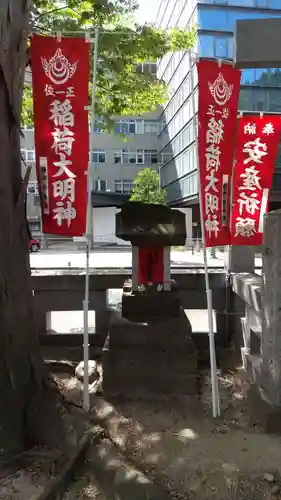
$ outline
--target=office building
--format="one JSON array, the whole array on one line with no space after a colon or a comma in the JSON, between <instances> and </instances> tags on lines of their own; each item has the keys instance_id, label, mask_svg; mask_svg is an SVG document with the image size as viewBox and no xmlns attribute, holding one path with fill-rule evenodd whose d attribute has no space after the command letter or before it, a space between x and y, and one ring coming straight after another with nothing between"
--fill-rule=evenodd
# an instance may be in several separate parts
<instances>
[{"instance_id":1,"label":"office building","mask_svg":"<svg viewBox=\"0 0 281 500\"><path fill-rule=\"evenodd\" d=\"M195 149L194 145L193 110L191 98L191 85L189 55L187 51L182 51L168 54L159 61L157 72L159 78L163 78L168 85L169 93L169 100L164 107L160 122L160 130L159 137L161 142L160 151L165 162L161 167L161 185L166 188L169 202L173 205L184 205L192 207L194 227L199 223L198 196ZM199 26L197 45L194 49L194 56L232 60L233 36L235 24L238 19L281 17L281 0L161 0L157 18L158 25L162 28L169 28L176 27L185 29L196 24ZM281 112L281 70L268 69L244 70L242 74L239 108L244 111L268 111ZM276 206L276 202L281 201L281 157L279 153L273 184L271 199L272 208ZM193 57L192 68L195 85L195 95L197 107L197 74Z\"/></svg>"}]
</instances>

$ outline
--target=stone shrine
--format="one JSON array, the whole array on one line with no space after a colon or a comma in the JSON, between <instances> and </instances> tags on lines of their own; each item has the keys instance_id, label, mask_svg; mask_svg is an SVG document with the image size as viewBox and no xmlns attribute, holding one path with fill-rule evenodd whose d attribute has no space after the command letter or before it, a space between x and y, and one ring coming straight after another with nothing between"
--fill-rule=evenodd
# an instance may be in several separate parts
<instances>
[{"instance_id":1,"label":"stone shrine","mask_svg":"<svg viewBox=\"0 0 281 500\"><path fill-rule=\"evenodd\" d=\"M103 388L105 395L119 395L127 397L140 397L154 394L167 395L194 394L196 390L197 353L191 338L191 325L182 307L176 284L171 278L170 267L170 246L175 245L184 245L186 237L185 215L178 210L159 205L130 202L123 206L121 212L116 215L116 237L132 242L132 278L124 283L121 305L112 314L108 335L103 351Z\"/></svg>"}]
</instances>

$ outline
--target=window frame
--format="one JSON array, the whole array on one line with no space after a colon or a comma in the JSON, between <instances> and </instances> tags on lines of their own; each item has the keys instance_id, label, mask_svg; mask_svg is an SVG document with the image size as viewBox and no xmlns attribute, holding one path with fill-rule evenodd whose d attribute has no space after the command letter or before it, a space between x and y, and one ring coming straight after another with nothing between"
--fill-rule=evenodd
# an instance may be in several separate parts
<instances>
[{"instance_id":1,"label":"window frame","mask_svg":"<svg viewBox=\"0 0 281 500\"><path fill-rule=\"evenodd\" d=\"M114 189L116 193L128 194L132 192L133 186L133 180L127 179L118 179L114 181ZM129 187L129 189L124 189L124 188L127 184ZM117 185L121 186L120 187L120 189L117 189Z\"/></svg>"},{"instance_id":2,"label":"window frame","mask_svg":"<svg viewBox=\"0 0 281 500\"><path fill-rule=\"evenodd\" d=\"M124 150L116 150L113 152L114 164L120 164L137 165L144 164L153 165L158 164L158 149L147 149L128 150L122 149ZM118 159L121 161L115 161Z\"/></svg>"},{"instance_id":3,"label":"window frame","mask_svg":"<svg viewBox=\"0 0 281 500\"><path fill-rule=\"evenodd\" d=\"M107 180L97 178L99 179L94 179L94 191L97 192L106 192L107 190ZM102 185L102 183L105 183L105 189L101 189Z\"/></svg>"},{"instance_id":4,"label":"window frame","mask_svg":"<svg viewBox=\"0 0 281 500\"><path fill-rule=\"evenodd\" d=\"M107 163L107 153L105 150L97 148L92 150L90 158L90 162L96 164L100 163L104 164ZM103 158L104 156L104 161L101 161L101 156L100 156L101 154ZM94 155L98 155L95 157L97 158L95 161Z\"/></svg>"}]
</instances>

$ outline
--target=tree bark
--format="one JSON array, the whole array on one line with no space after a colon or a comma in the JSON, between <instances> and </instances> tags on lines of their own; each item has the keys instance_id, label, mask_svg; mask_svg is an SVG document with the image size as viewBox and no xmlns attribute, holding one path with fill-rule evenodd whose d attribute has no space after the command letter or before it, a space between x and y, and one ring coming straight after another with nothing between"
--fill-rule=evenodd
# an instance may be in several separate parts
<instances>
[{"instance_id":1,"label":"tree bark","mask_svg":"<svg viewBox=\"0 0 281 500\"><path fill-rule=\"evenodd\" d=\"M60 436L62 429L54 390L47 384L43 360L41 356L38 336L34 326L27 229L25 210L25 194L22 184L20 149L20 126L21 100L27 50L27 40L29 17L31 4L30 0L1 0L0 7L0 166L0 341L0 457L10 455L35 442L53 444ZM45 412L45 423L41 418Z\"/></svg>"}]
</instances>

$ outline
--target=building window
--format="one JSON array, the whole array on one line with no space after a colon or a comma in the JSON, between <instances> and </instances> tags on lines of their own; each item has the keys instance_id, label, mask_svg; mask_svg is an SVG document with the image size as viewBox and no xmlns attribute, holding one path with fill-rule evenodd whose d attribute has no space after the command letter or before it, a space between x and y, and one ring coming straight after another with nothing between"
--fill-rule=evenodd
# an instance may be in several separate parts
<instances>
[{"instance_id":1,"label":"building window","mask_svg":"<svg viewBox=\"0 0 281 500\"><path fill-rule=\"evenodd\" d=\"M242 111L253 111L253 100L252 89L251 87L247 88L246 89L245 87L240 89L239 98L239 109Z\"/></svg>"},{"instance_id":2,"label":"building window","mask_svg":"<svg viewBox=\"0 0 281 500\"><path fill-rule=\"evenodd\" d=\"M132 191L133 187L133 182L129 180L123 180L123 191L124 193L128 193Z\"/></svg>"},{"instance_id":3,"label":"building window","mask_svg":"<svg viewBox=\"0 0 281 500\"><path fill-rule=\"evenodd\" d=\"M124 119L116 121L115 130L117 133L121 133L126 135L145 134L158 133L159 129L159 124L158 120L129 120Z\"/></svg>"},{"instance_id":4,"label":"building window","mask_svg":"<svg viewBox=\"0 0 281 500\"><path fill-rule=\"evenodd\" d=\"M271 91L269 92L268 90L259 88L254 88L253 90L254 104L254 110L259 111L264 111L271 110L270 107L270 97Z\"/></svg>"},{"instance_id":5,"label":"building window","mask_svg":"<svg viewBox=\"0 0 281 500\"><path fill-rule=\"evenodd\" d=\"M158 133L159 131L159 123L155 121L144 121L144 133Z\"/></svg>"},{"instance_id":6,"label":"building window","mask_svg":"<svg viewBox=\"0 0 281 500\"><path fill-rule=\"evenodd\" d=\"M122 161L122 152L120 151L115 151L113 157L114 155L114 162L115 164L123 162Z\"/></svg>"},{"instance_id":7,"label":"building window","mask_svg":"<svg viewBox=\"0 0 281 500\"><path fill-rule=\"evenodd\" d=\"M228 48L228 38L224 37L215 37L214 40L214 53L215 57L220 58L227 58L229 57Z\"/></svg>"},{"instance_id":8,"label":"building window","mask_svg":"<svg viewBox=\"0 0 281 500\"><path fill-rule=\"evenodd\" d=\"M107 189L107 182L106 180L96 179L94 181L94 190L96 191L105 192Z\"/></svg>"},{"instance_id":9,"label":"building window","mask_svg":"<svg viewBox=\"0 0 281 500\"><path fill-rule=\"evenodd\" d=\"M38 194L38 186L36 181L30 181L28 184L27 189L27 193L30 194L34 194L32 195Z\"/></svg>"},{"instance_id":10,"label":"building window","mask_svg":"<svg viewBox=\"0 0 281 500\"><path fill-rule=\"evenodd\" d=\"M95 123L94 126L94 132L97 133L101 133L102 131L102 127L100 123Z\"/></svg>"},{"instance_id":11,"label":"building window","mask_svg":"<svg viewBox=\"0 0 281 500\"><path fill-rule=\"evenodd\" d=\"M35 150L27 150L26 153L26 159L27 161L31 161L31 162L35 161Z\"/></svg>"},{"instance_id":12,"label":"building window","mask_svg":"<svg viewBox=\"0 0 281 500\"><path fill-rule=\"evenodd\" d=\"M34 220L28 220L28 223L31 233L36 231L40 231L40 221Z\"/></svg>"},{"instance_id":13,"label":"building window","mask_svg":"<svg viewBox=\"0 0 281 500\"><path fill-rule=\"evenodd\" d=\"M144 163L147 164L157 164L158 162L158 154L157 150L144 150Z\"/></svg>"},{"instance_id":14,"label":"building window","mask_svg":"<svg viewBox=\"0 0 281 500\"><path fill-rule=\"evenodd\" d=\"M280 17L280 14L271 12L267 12L266 15L262 12L256 11L250 13L245 9L236 9L220 8L216 9L215 13L209 8L200 6L199 11L199 17L198 22L201 30L218 31L223 31L234 32L236 21L242 19L254 19L273 18ZM262 0L258 0L261 2Z\"/></svg>"},{"instance_id":15,"label":"building window","mask_svg":"<svg viewBox=\"0 0 281 500\"><path fill-rule=\"evenodd\" d=\"M115 192L120 193L129 193L132 191L133 187L133 181L131 180L116 180L115 183Z\"/></svg>"},{"instance_id":16,"label":"building window","mask_svg":"<svg viewBox=\"0 0 281 500\"><path fill-rule=\"evenodd\" d=\"M95 163L106 163L106 152L103 150L98 149L94 149L92 152L92 162Z\"/></svg>"},{"instance_id":17,"label":"building window","mask_svg":"<svg viewBox=\"0 0 281 500\"><path fill-rule=\"evenodd\" d=\"M136 133L136 120L120 120L116 122L115 131L118 133L127 134L127 135Z\"/></svg>"},{"instance_id":18,"label":"building window","mask_svg":"<svg viewBox=\"0 0 281 500\"><path fill-rule=\"evenodd\" d=\"M123 149L124 150L114 151L114 163L133 164L158 164L158 154L157 150L147 150L139 149L135 151L131 151Z\"/></svg>"},{"instance_id":19,"label":"building window","mask_svg":"<svg viewBox=\"0 0 281 500\"><path fill-rule=\"evenodd\" d=\"M281 87L281 73L280 69L264 68L265 69L247 69L242 71L242 75L241 84L244 85L252 85L266 87L264 86L271 87Z\"/></svg>"},{"instance_id":20,"label":"building window","mask_svg":"<svg viewBox=\"0 0 281 500\"><path fill-rule=\"evenodd\" d=\"M21 151L21 155L24 162L25 161L34 162L35 160L35 150L31 150L23 149L22 147Z\"/></svg>"},{"instance_id":21,"label":"building window","mask_svg":"<svg viewBox=\"0 0 281 500\"><path fill-rule=\"evenodd\" d=\"M278 148L278 152L276 162L277 169L279 167L281 167L281 142L279 142Z\"/></svg>"},{"instance_id":22,"label":"building window","mask_svg":"<svg viewBox=\"0 0 281 500\"><path fill-rule=\"evenodd\" d=\"M168 153L162 153L158 155L158 163L162 164L162 165L167 163L171 161L173 159L173 155L172 151L171 153L166 152Z\"/></svg>"},{"instance_id":23,"label":"building window","mask_svg":"<svg viewBox=\"0 0 281 500\"><path fill-rule=\"evenodd\" d=\"M281 9L280 4L280 0L269 0L269 7L273 9L277 9L279 10Z\"/></svg>"},{"instance_id":24,"label":"building window","mask_svg":"<svg viewBox=\"0 0 281 500\"><path fill-rule=\"evenodd\" d=\"M277 171L278 172L275 172L273 176L272 191L281 191L281 173Z\"/></svg>"},{"instance_id":25,"label":"building window","mask_svg":"<svg viewBox=\"0 0 281 500\"><path fill-rule=\"evenodd\" d=\"M231 59L233 55L233 38L228 36L210 35L200 34L199 39L199 49L201 57L213 58L222 58Z\"/></svg>"},{"instance_id":26,"label":"building window","mask_svg":"<svg viewBox=\"0 0 281 500\"><path fill-rule=\"evenodd\" d=\"M138 64L136 70L140 73L151 74L156 75L157 71L157 63L153 62L144 62L146 63Z\"/></svg>"},{"instance_id":27,"label":"building window","mask_svg":"<svg viewBox=\"0 0 281 500\"><path fill-rule=\"evenodd\" d=\"M280 89L271 89L270 92L270 109L268 110L275 112L281 112L281 100Z\"/></svg>"},{"instance_id":28,"label":"building window","mask_svg":"<svg viewBox=\"0 0 281 500\"><path fill-rule=\"evenodd\" d=\"M104 122L101 117L97 117L97 118L94 125L94 132L96 133L100 133L104 132L105 125Z\"/></svg>"},{"instance_id":29,"label":"building window","mask_svg":"<svg viewBox=\"0 0 281 500\"><path fill-rule=\"evenodd\" d=\"M39 207L41 205L40 201L40 197L39 194L35 194L34 197L34 205Z\"/></svg>"},{"instance_id":30,"label":"building window","mask_svg":"<svg viewBox=\"0 0 281 500\"><path fill-rule=\"evenodd\" d=\"M129 152L128 155L128 163L133 163L133 164L137 163L137 156L135 152Z\"/></svg>"}]
</instances>

